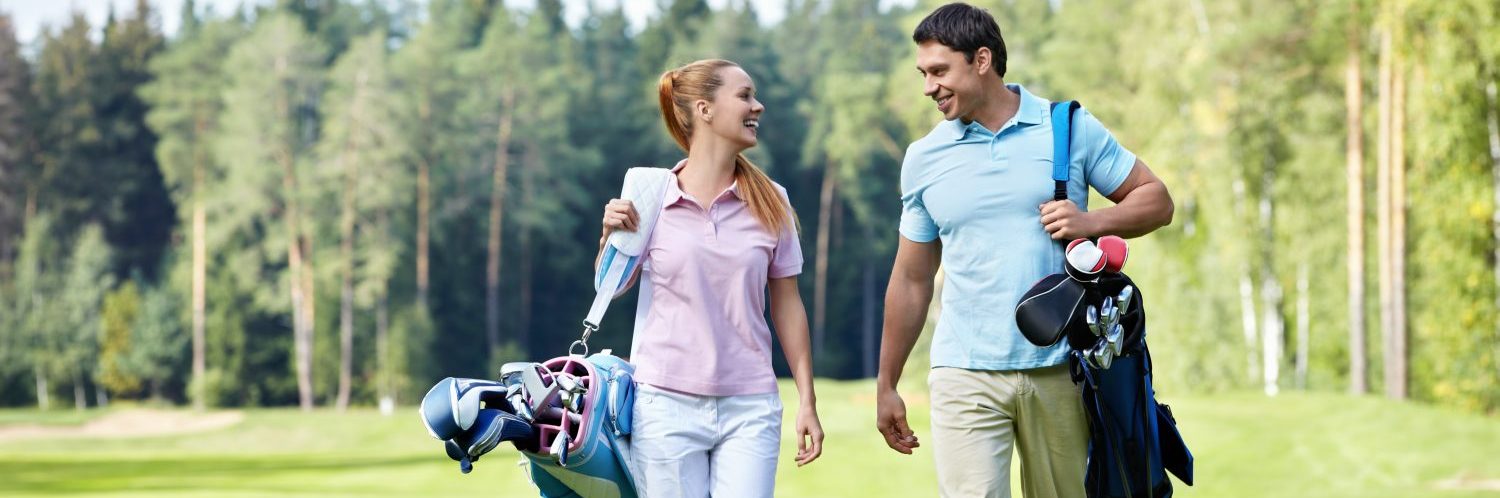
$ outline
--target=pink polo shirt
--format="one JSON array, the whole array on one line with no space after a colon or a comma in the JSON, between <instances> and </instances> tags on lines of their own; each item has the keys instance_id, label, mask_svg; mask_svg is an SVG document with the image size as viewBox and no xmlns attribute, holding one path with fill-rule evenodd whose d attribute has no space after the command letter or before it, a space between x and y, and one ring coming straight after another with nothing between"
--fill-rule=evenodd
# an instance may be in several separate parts
<instances>
[{"instance_id":1,"label":"pink polo shirt","mask_svg":"<svg viewBox=\"0 0 1500 498\"><path fill-rule=\"evenodd\" d=\"M789 224L780 234L772 234L762 226L739 196L737 183L718 195L705 211L674 179L667 187L661 212L648 245L642 274L644 310L634 341L631 360L636 366L635 381L689 394L720 396L772 393L778 391L771 358L772 339L765 315L768 278L785 278L801 273L803 260L795 228ZM676 173L686 164L685 159L672 170ZM776 184L785 204L785 189Z\"/></svg>"}]
</instances>

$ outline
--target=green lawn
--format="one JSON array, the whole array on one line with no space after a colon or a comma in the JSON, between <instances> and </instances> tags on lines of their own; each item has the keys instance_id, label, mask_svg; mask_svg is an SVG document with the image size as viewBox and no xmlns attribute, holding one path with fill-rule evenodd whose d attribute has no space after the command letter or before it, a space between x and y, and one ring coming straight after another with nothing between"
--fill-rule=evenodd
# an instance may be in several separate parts
<instances>
[{"instance_id":1,"label":"green lawn","mask_svg":"<svg viewBox=\"0 0 1500 498\"><path fill-rule=\"evenodd\" d=\"M0 496L428 496L532 497L514 451L498 451L482 459L470 475L461 475L422 428L413 408L405 407L389 418L367 409L340 415L329 411L264 410L247 412L243 422L226 429L172 437L14 439L0 442ZM1500 496L1500 419L1426 406L1336 395L1291 393L1273 399L1249 393L1170 399L1197 462L1198 487L1178 487L1179 497ZM801 470L790 463L794 442L787 436L777 493L781 497L891 497L936 496L931 456L925 447L911 457L888 451L873 430L872 383L823 381L818 384L824 425L828 435L823 459ZM0 424L81 423L91 417L67 411L0 410ZM915 429L925 438L927 423L922 393L907 393Z\"/></svg>"}]
</instances>

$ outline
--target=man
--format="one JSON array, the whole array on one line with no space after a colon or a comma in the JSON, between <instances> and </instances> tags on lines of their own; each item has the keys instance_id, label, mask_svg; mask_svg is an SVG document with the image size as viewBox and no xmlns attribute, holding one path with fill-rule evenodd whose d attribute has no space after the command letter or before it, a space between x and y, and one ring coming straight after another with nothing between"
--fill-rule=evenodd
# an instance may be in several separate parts
<instances>
[{"instance_id":1,"label":"man","mask_svg":"<svg viewBox=\"0 0 1500 498\"><path fill-rule=\"evenodd\" d=\"M934 289L934 276L941 262L945 272L942 312L933 337L929 383L934 454L943 497L1009 497L1012 449L1020 454L1022 492L1027 497L1083 497L1088 429L1078 391L1068 375L1066 342L1044 349L1025 341L1015 323L1014 310L1020 296L1040 277L1063 270L1065 242L1082 237L1144 235L1171 222L1173 205L1165 185L1086 110L1075 111L1067 201L1052 201L1052 128L1048 102L1005 80L1007 52L997 23L986 11L959 2L935 9L914 31L918 70L925 79L924 93L935 101L945 120L908 148L901 171L902 205L899 246L888 290L877 389L877 426L890 448L909 455L920 444L906 421L905 405L896 388L906 360L920 333ZM1090 186L1115 203L1114 207L1087 211Z\"/></svg>"}]
</instances>

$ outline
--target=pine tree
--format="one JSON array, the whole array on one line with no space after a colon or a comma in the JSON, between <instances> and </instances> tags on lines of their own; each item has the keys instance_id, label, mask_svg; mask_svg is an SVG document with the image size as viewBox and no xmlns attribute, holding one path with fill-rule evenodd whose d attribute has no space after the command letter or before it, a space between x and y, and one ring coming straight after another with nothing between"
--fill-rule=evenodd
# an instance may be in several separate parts
<instances>
[{"instance_id":1,"label":"pine tree","mask_svg":"<svg viewBox=\"0 0 1500 498\"><path fill-rule=\"evenodd\" d=\"M253 254L273 254L278 249L286 255L286 261L267 261L274 269L285 263L285 270L262 276L259 267L239 268L253 273L240 278L262 282L260 294L274 293L274 289L288 289L292 317L294 361L300 407L311 410L314 400L312 377L316 294L313 281L313 236L305 204L308 193L309 152L315 113L312 107L321 77L322 48L289 13L269 12L259 20L253 32L234 46L225 62L227 81L223 127L216 140L216 155L225 161L227 194L239 194L224 200L224 227L247 235L260 233L264 247L239 248ZM274 300L262 297L263 303Z\"/></svg>"}]
</instances>

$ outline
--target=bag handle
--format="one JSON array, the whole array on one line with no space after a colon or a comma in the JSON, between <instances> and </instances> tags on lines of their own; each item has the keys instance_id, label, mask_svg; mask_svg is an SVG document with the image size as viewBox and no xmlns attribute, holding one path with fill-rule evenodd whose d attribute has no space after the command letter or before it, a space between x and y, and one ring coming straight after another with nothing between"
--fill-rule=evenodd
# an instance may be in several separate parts
<instances>
[{"instance_id":1,"label":"bag handle","mask_svg":"<svg viewBox=\"0 0 1500 498\"><path fill-rule=\"evenodd\" d=\"M1063 102L1055 102L1051 104L1051 120L1053 133L1054 151L1054 164L1052 176L1055 183L1054 196L1053 200L1058 201L1068 199L1067 186L1069 180L1071 160L1071 153L1070 149L1072 132L1073 111L1081 107L1077 101L1070 100Z\"/></svg>"}]
</instances>

